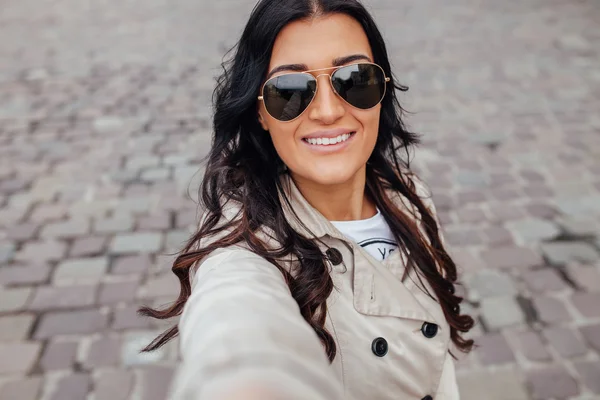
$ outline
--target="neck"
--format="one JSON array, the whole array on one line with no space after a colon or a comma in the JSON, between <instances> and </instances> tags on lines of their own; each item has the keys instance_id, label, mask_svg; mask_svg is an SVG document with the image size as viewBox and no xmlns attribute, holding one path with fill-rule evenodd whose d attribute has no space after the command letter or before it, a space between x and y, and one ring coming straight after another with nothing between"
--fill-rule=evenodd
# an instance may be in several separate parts
<instances>
[{"instance_id":1,"label":"neck","mask_svg":"<svg viewBox=\"0 0 600 400\"><path fill-rule=\"evenodd\" d=\"M292 173L292 178L301 193L311 206L320 212L324 217L330 221L345 221L366 219L375 215L377 211L374 202L365 194L366 178L366 166L356 173L349 181L332 185L325 185L312 181L306 180Z\"/></svg>"}]
</instances>

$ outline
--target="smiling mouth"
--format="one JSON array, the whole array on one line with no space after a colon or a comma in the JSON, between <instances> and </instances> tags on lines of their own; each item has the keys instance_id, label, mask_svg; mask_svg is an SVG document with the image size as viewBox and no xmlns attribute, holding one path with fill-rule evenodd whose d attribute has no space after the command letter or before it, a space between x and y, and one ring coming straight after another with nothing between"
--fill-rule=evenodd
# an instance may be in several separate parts
<instances>
[{"instance_id":1,"label":"smiling mouth","mask_svg":"<svg viewBox=\"0 0 600 400\"><path fill-rule=\"evenodd\" d=\"M340 135L336 137L330 138L303 138L302 140L307 143L311 145L318 146L329 146L334 145L345 142L353 136L357 132L352 132Z\"/></svg>"}]
</instances>

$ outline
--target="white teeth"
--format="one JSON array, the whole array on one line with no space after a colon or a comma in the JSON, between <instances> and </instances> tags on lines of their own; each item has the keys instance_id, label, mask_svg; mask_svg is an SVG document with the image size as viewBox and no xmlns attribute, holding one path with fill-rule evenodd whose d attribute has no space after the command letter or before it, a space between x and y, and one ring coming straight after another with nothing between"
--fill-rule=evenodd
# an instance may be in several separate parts
<instances>
[{"instance_id":1,"label":"white teeth","mask_svg":"<svg viewBox=\"0 0 600 400\"><path fill-rule=\"evenodd\" d=\"M340 135L334 138L311 138L305 139L309 144L314 145L332 145L343 142L349 139L352 134L353 133L350 133L346 134Z\"/></svg>"}]
</instances>

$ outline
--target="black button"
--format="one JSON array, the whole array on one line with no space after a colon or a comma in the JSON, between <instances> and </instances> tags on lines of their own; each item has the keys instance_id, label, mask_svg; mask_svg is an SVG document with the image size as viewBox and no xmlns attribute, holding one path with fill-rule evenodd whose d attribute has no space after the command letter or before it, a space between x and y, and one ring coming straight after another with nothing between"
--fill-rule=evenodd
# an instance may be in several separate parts
<instances>
[{"instance_id":1,"label":"black button","mask_svg":"<svg viewBox=\"0 0 600 400\"><path fill-rule=\"evenodd\" d=\"M343 260L342 254L341 253L338 249L334 248L330 248L326 251L326 255L330 261L333 265L339 265Z\"/></svg>"},{"instance_id":2,"label":"black button","mask_svg":"<svg viewBox=\"0 0 600 400\"><path fill-rule=\"evenodd\" d=\"M388 346L387 342L384 338L380 337L375 339L372 343L372 350L375 355L379 357L382 357L386 355L388 350Z\"/></svg>"},{"instance_id":3,"label":"black button","mask_svg":"<svg viewBox=\"0 0 600 400\"><path fill-rule=\"evenodd\" d=\"M432 396L428 395L422 398L424 399L421 400L433 400Z\"/></svg>"},{"instance_id":4,"label":"black button","mask_svg":"<svg viewBox=\"0 0 600 400\"><path fill-rule=\"evenodd\" d=\"M428 338L432 338L436 336L438 331L438 326L435 324L425 322L422 326L421 330L424 336Z\"/></svg>"}]
</instances>

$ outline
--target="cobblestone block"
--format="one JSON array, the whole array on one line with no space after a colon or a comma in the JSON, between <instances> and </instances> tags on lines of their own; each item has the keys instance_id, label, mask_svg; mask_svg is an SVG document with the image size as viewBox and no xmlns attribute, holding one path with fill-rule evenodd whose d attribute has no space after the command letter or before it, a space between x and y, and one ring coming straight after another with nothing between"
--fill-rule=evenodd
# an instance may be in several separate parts
<instances>
[{"instance_id":1,"label":"cobblestone block","mask_svg":"<svg viewBox=\"0 0 600 400\"><path fill-rule=\"evenodd\" d=\"M171 154L164 157L163 162L165 165L176 166L180 166L185 165L189 163L194 159L194 155L190 154Z\"/></svg>"},{"instance_id":2,"label":"cobblestone block","mask_svg":"<svg viewBox=\"0 0 600 400\"><path fill-rule=\"evenodd\" d=\"M45 371L58 370L70 370L73 366L76 360L78 343L74 341L50 341L46 346L42 357L39 362L40 367Z\"/></svg>"},{"instance_id":3,"label":"cobblestone block","mask_svg":"<svg viewBox=\"0 0 600 400\"><path fill-rule=\"evenodd\" d=\"M511 277L507 274L503 272L494 270L483 270L476 273L466 280L466 283L469 288L469 293L471 301L477 301L482 298L502 296L513 296L517 294L517 289Z\"/></svg>"},{"instance_id":4,"label":"cobblestone block","mask_svg":"<svg viewBox=\"0 0 600 400\"><path fill-rule=\"evenodd\" d=\"M0 386L0 400L38 400L38 397L41 392L42 382L42 378L38 376L34 377L24 378L19 378L7 382Z\"/></svg>"},{"instance_id":5,"label":"cobblestone block","mask_svg":"<svg viewBox=\"0 0 600 400\"><path fill-rule=\"evenodd\" d=\"M40 223L44 223L61 220L67 216L67 209L65 205L59 204L40 204L35 207L30 216L30 221Z\"/></svg>"},{"instance_id":6,"label":"cobblestone block","mask_svg":"<svg viewBox=\"0 0 600 400\"><path fill-rule=\"evenodd\" d=\"M124 124L121 118L117 117L109 116L102 116L97 118L93 122L93 128L96 133L102 134L120 131L124 128Z\"/></svg>"},{"instance_id":7,"label":"cobblestone block","mask_svg":"<svg viewBox=\"0 0 600 400\"><path fill-rule=\"evenodd\" d=\"M108 257L95 257L66 260L58 265L54 273L54 282L98 282L108 270Z\"/></svg>"},{"instance_id":8,"label":"cobblestone block","mask_svg":"<svg viewBox=\"0 0 600 400\"><path fill-rule=\"evenodd\" d=\"M502 227L492 227L486 229L483 231L485 239L485 242L495 246L507 246L514 245L514 241L513 236L510 231Z\"/></svg>"},{"instance_id":9,"label":"cobblestone block","mask_svg":"<svg viewBox=\"0 0 600 400\"><path fill-rule=\"evenodd\" d=\"M516 333L515 337L518 342L520 351L528 360L536 362L546 362L551 360L552 356L546 348L539 335L537 332L529 331Z\"/></svg>"},{"instance_id":10,"label":"cobblestone block","mask_svg":"<svg viewBox=\"0 0 600 400\"><path fill-rule=\"evenodd\" d=\"M596 394L600 394L600 361L581 361L575 363L575 367L580 376L581 376L584 383L592 392Z\"/></svg>"},{"instance_id":11,"label":"cobblestone block","mask_svg":"<svg viewBox=\"0 0 600 400\"><path fill-rule=\"evenodd\" d=\"M110 245L110 252L114 254L141 253L154 253L159 252L162 248L163 236L159 233L155 233L149 232L145 233L141 233L123 234L119 234L115 236Z\"/></svg>"},{"instance_id":12,"label":"cobblestone block","mask_svg":"<svg viewBox=\"0 0 600 400\"><path fill-rule=\"evenodd\" d=\"M199 219L198 214L198 210L194 209L189 209L185 210L176 212L176 228L183 229L188 229L191 227L195 227L198 223Z\"/></svg>"},{"instance_id":13,"label":"cobblestone block","mask_svg":"<svg viewBox=\"0 0 600 400\"><path fill-rule=\"evenodd\" d=\"M36 339L46 339L56 335L67 334L89 334L102 331L107 325L108 320L108 316L98 310L86 310L84 311L72 311L50 312L42 316L35 335Z\"/></svg>"},{"instance_id":14,"label":"cobblestone block","mask_svg":"<svg viewBox=\"0 0 600 400\"><path fill-rule=\"evenodd\" d=\"M87 234L90 229L90 223L88 220L70 220L62 222L57 222L51 223L43 227L39 235L43 238L72 238Z\"/></svg>"},{"instance_id":15,"label":"cobblestone block","mask_svg":"<svg viewBox=\"0 0 600 400\"><path fill-rule=\"evenodd\" d=\"M130 214L136 215L149 213L155 210L159 200L158 195L151 193L143 196L135 196L123 198L119 200L114 209L114 213L117 215Z\"/></svg>"},{"instance_id":16,"label":"cobblestone block","mask_svg":"<svg viewBox=\"0 0 600 400\"><path fill-rule=\"evenodd\" d=\"M149 278L145 284L139 288L137 295L138 298L153 298L177 296L180 290L180 285L178 279L174 276L172 272L167 272L158 276Z\"/></svg>"},{"instance_id":17,"label":"cobblestone block","mask_svg":"<svg viewBox=\"0 0 600 400\"><path fill-rule=\"evenodd\" d=\"M73 218L102 218L112 209L114 205L114 201L107 199L100 199L96 200L86 201L84 200L72 203L69 207L68 214Z\"/></svg>"},{"instance_id":18,"label":"cobblestone block","mask_svg":"<svg viewBox=\"0 0 600 400\"><path fill-rule=\"evenodd\" d=\"M530 249L516 246L507 246L488 250L487 250L482 253L483 260L486 265L492 268L518 268L523 269L538 266L544 264L541 256Z\"/></svg>"},{"instance_id":19,"label":"cobblestone block","mask_svg":"<svg viewBox=\"0 0 600 400\"><path fill-rule=\"evenodd\" d=\"M28 222L19 224L13 226L6 232L6 236L8 240L24 241L33 239L37 232L39 228L39 224Z\"/></svg>"},{"instance_id":20,"label":"cobblestone block","mask_svg":"<svg viewBox=\"0 0 600 400\"><path fill-rule=\"evenodd\" d=\"M147 366L140 370L140 384L142 388L142 398L149 400L160 400L167 397L174 370L172 366Z\"/></svg>"},{"instance_id":21,"label":"cobblestone block","mask_svg":"<svg viewBox=\"0 0 600 400\"><path fill-rule=\"evenodd\" d=\"M478 347L476 351L482 364L485 365L493 365L511 363L516 362L512 351L502 334L488 334L478 338Z\"/></svg>"},{"instance_id":22,"label":"cobblestone block","mask_svg":"<svg viewBox=\"0 0 600 400\"><path fill-rule=\"evenodd\" d=\"M172 230L166 233L166 242L165 247L167 252L172 253L180 251L187 243L190 238L190 234L184 230Z\"/></svg>"},{"instance_id":23,"label":"cobblestone block","mask_svg":"<svg viewBox=\"0 0 600 400\"><path fill-rule=\"evenodd\" d=\"M546 268L539 270L533 270L527 271L522 274L523 279L531 291L537 293L541 293L564 290L568 288L568 286L562 279L554 269Z\"/></svg>"},{"instance_id":24,"label":"cobblestone block","mask_svg":"<svg viewBox=\"0 0 600 400\"><path fill-rule=\"evenodd\" d=\"M591 195L587 196L583 196L567 198L560 198L556 199L556 204L562 213L575 218L584 218L588 215L597 213L600 208L600 196L596 195Z\"/></svg>"},{"instance_id":25,"label":"cobblestone block","mask_svg":"<svg viewBox=\"0 0 600 400\"><path fill-rule=\"evenodd\" d=\"M493 372L483 369L469 370L462 374L458 374L458 382L461 399L468 400L477 400L481 399L492 400L530 400L529 396L519 373L513 369L504 369L493 370Z\"/></svg>"},{"instance_id":26,"label":"cobblestone block","mask_svg":"<svg viewBox=\"0 0 600 400\"><path fill-rule=\"evenodd\" d=\"M598 234L600 229L595 221L590 219L576 218L567 218L559 222L559 224L566 233L571 236L592 236Z\"/></svg>"},{"instance_id":27,"label":"cobblestone block","mask_svg":"<svg viewBox=\"0 0 600 400\"><path fill-rule=\"evenodd\" d=\"M38 358L41 348L41 343L35 342L16 342L11 343L0 343L0 375L5 374L27 374L30 372Z\"/></svg>"},{"instance_id":28,"label":"cobblestone block","mask_svg":"<svg viewBox=\"0 0 600 400\"><path fill-rule=\"evenodd\" d=\"M152 326L150 318L141 316L137 314L138 306L129 305L127 306L119 307L114 310L114 316L113 321L112 328L117 331L134 329L146 329Z\"/></svg>"},{"instance_id":29,"label":"cobblestone block","mask_svg":"<svg viewBox=\"0 0 600 400\"><path fill-rule=\"evenodd\" d=\"M526 243L537 242L556 238L560 233L560 231L556 225L548 221L537 219L527 219L523 220L513 221L507 223L507 228L512 232L515 237L519 239L521 243Z\"/></svg>"},{"instance_id":30,"label":"cobblestone block","mask_svg":"<svg viewBox=\"0 0 600 400\"><path fill-rule=\"evenodd\" d=\"M101 336L103 337L94 338L90 344L85 355L83 357L83 365L89 369L101 367L115 366L119 363L120 357L121 342L119 338L114 336Z\"/></svg>"},{"instance_id":31,"label":"cobblestone block","mask_svg":"<svg viewBox=\"0 0 600 400\"><path fill-rule=\"evenodd\" d=\"M28 314L22 314L18 315L0 316L0 342L22 341L27 339L28 336L34 322L35 316Z\"/></svg>"},{"instance_id":32,"label":"cobblestone block","mask_svg":"<svg viewBox=\"0 0 600 400\"><path fill-rule=\"evenodd\" d=\"M134 220L132 216L128 214L122 214L124 215L119 215L112 218L100 218L95 221L94 226L94 231L97 233L110 233L125 232L132 231L134 227Z\"/></svg>"},{"instance_id":33,"label":"cobblestone block","mask_svg":"<svg viewBox=\"0 0 600 400\"><path fill-rule=\"evenodd\" d=\"M130 302L134 300L139 283L137 279L133 281L119 282L104 283L100 289L99 300L99 304L105 305L118 303L121 302Z\"/></svg>"},{"instance_id":34,"label":"cobblestone block","mask_svg":"<svg viewBox=\"0 0 600 400\"><path fill-rule=\"evenodd\" d=\"M20 311L26 308L27 305L31 296L32 288L13 288L9 289L0 289L0 313L7 312L11 312Z\"/></svg>"},{"instance_id":35,"label":"cobblestone block","mask_svg":"<svg viewBox=\"0 0 600 400\"><path fill-rule=\"evenodd\" d=\"M483 324L490 330L496 330L523 323L525 319L523 312L516 300L512 297L506 296L502 297L484 298L481 302L481 316Z\"/></svg>"},{"instance_id":36,"label":"cobblestone block","mask_svg":"<svg viewBox=\"0 0 600 400\"><path fill-rule=\"evenodd\" d=\"M463 247L479 245L483 244L483 240L482 236L479 232L475 232L471 229L456 229L452 230L446 229L443 233L446 241L450 246L455 247Z\"/></svg>"},{"instance_id":37,"label":"cobblestone block","mask_svg":"<svg viewBox=\"0 0 600 400\"><path fill-rule=\"evenodd\" d=\"M71 375L66 376L60 379L57 383L57 385L54 391L50 396L50 400L63 400L67 399L72 400L86 400L89 391L91 387L91 378L86 374L77 372Z\"/></svg>"},{"instance_id":38,"label":"cobblestone block","mask_svg":"<svg viewBox=\"0 0 600 400\"><path fill-rule=\"evenodd\" d=\"M95 400L128 400L134 385L134 376L132 372L120 370L103 370L94 377L94 389Z\"/></svg>"},{"instance_id":39,"label":"cobblestone block","mask_svg":"<svg viewBox=\"0 0 600 400\"><path fill-rule=\"evenodd\" d=\"M580 292L573 294L571 299L572 303L583 316L587 318L596 318L600 317L600 293L584 293Z\"/></svg>"},{"instance_id":40,"label":"cobblestone block","mask_svg":"<svg viewBox=\"0 0 600 400\"><path fill-rule=\"evenodd\" d=\"M568 328L560 327L548 327L543 330L543 333L548 341L557 351L562 357L567 358L577 357L586 354L588 350L584 343L581 340L575 333L574 331Z\"/></svg>"},{"instance_id":41,"label":"cobblestone block","mask_svg":"<svg viewBox=\"0 0 600 400\"><path fill-rule=\"evenodd\" d=\"M142 168L156 167L156 166L160 165L160 158L156 156L146 155L144 156L137 156L129 158L126 163L126 169L131 170L138 170Z\"/></svg>"},{"instance_id":42,"label":"cobblestone block","mask_svg":"<svg viewBox=\"0 0 600 400\"><path fill-rule=\"evenodd\" d=\"M4 267L0 268L0 285L4 285L9 286L14 285L37 284L42 283L47 281L50 275L50 267L47 265L29 265L31 266L26 266Z\"/></svg>"},{"instance_id":43,"label":"cobblestone block","mask_svg":"<svg viewBox=\"0 0 600 400\"><path fill-rule=\"evenodd\" d=\"M60 286L62 287L48 286L38 287L35 292L29 306L29 310L35 310L42 311L55 309L78 308L90 306L94 304L97 290L97 285L82 285L78 286Z\"/></svg>"},{"instance_id":44,"label":"cobblestone block","mask_svg":"<svg viewBox=\"0 0 600 400\"><path fill-rule=\"evenodd\" d=\"M109 178L112 182L119 183L123 183L121 184L137 181L139 174L139 170L118 170L110 173Z\"/></svg>"},{"instance_id":45,"label":"cobblestone block","mask_svg":"<svg viewBox=\"0 0 600 400\"><path fill-rule=\"evenodd\" d=\"M585 242L572 241L574 242L559 242L543 243L541 246L542 251L549 262L555 265L563 265L573 261L577 261L585 263L590 263L596 261L598 258L598 254L592 246Z\"/></svg>"},{"instance_id":46,"label":"cobblestone block","mask_svg":"<svg viewBox=\"0 0 600 400\"><path fill-rule=\"evenodd\" d=\"M111 273L120 275L131 274L140 274L147 270L152 264L152 261L148 255L144 254L143 255L127 256L120 257L116 259L112 266Z\"/></svg>"},{"instance_id":47,"label":"cobblestone block","mask_svg":"<svg viewBox=\"0 0 600 400\"><path fill-rule=\"evenodd\" d=\"M0 265L5 264L12 260L14 256L15 252L15 247L14 243L6 242L4 243L0 243Z\"/></svg>"},{"instance_id":48,"label":"cobblestone block","mask_svg":"<svg viewBox=\"0 0 600 400\"><path fill-rule=\"evenodd\" d=\"M527 380L532 390L534 399L544 400L552 398L568 398L579 394L579 389L576 381L564 367L560 366L551 366L533 370L527 372Z\"/></svg>"},{"instance_id":49,"label":"cobblestone block","mask_svg":"<svg viewBox=\"0 0 600 400\"><path fill-rule=\"evenodd\" d=\"M598 352L600 352L600 324L584 326L579 329L586 342L594 349Z\"/></svg>"},{"instance_id":50,"label":"cobblestone block","mask_svg":"<svg viewBox=\"0 0 600 400\"><path fill-rule=\"evenodd\" d=\"M540 296L532 299L534 307L536 310L540 321L547 323L564 322L572 320L572 317L562 302L558 299L551 297L546 297Z\"/></svg>"},{"instance_id":51,"label":"cobblestone block","mask_svg":"<svg viewBox=\"0 0 600 400\"><path fill-rule=\"evenodd\" d=\"M51 239L45 240L31 242L27 242L16 255L15 259L26 262L31 262L36 263L47 261L57 261L63 258L66 253L66 245L64 242Z\"/></svg>"},{"instance_id":52,"label":"cobblestone block","mask_svg":"<svg viewBox=\"0 0 600 400\"><path fill-rule=\"evenodd\" d=\"M137 228L142 231L147 230L167 230L171 228L171 216L168 212L164 212L160 214L154 214L149 216L141 217L138 221Z\"/></svg>"},{"instance_id":53,"label":"cobblestone block","mask_svg":"<svg viewBox=\"0 0 600 400\"><path fill-rule=\"evenodd\" d=\"M73 243L69 253L70 257L75 258L95 256L101 255L104 251L106 247L107 242L107 238L99 236L94 236L90 237L85 237L76 239Z\"/></svg>"},{"instance_id":54,"label":"cobblestone block","mask_svg":"<svg viewBox=\"0 0 600 400\"><path fill-rule=\"evenodd\" d=\"M140 177L142 181L150 182L163 181L168 179L170 175L170 168L166 167L157 167L155 168L149 168L142 171Z\"/></svg>"},{"instance_id":55,"label":"cobblestone block","mask_svg":"<svg viewBox=\"0 0 600 400\"><path fill-rule=\"evenodd\" d=\"M600 292L600 266L592 266L570 265L567 269L569 277L575 282L577 286L587 291L596 292Z\"/></svg>"},{"instance_id":56,"label":"cobblestone block","mask_svg":"<svg viewBox=\"0 0 600 400\"><path fill-rule=\"evenodd\" d=\"M481 188L489 186L489 177L485 174L478 172L463 171L456 175L456 180L459 185L468 188Z\"/></svg>"}]
</instances>

